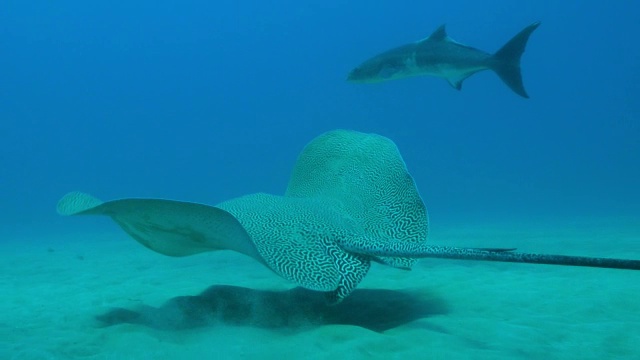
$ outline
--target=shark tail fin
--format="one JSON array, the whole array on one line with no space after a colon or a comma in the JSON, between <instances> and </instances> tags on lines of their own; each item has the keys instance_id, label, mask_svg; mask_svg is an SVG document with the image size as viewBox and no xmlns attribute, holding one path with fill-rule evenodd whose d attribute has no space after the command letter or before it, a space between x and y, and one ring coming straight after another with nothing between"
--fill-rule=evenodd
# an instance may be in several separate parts
<instances>
[{"instance_id":1,"label":"shark tail fin","mask_svg":"<svg viewBox=\"0 0 640 360\"><path fill-rule=\"evenodd\" d=\"M524 88L520 67L520 60L526 46L528 40L533 31L540 25L540 22L535 22L528 26L518 33L493 55L491 68L502 80L510 88L519 95L525 98L529 98Z\"/></svg>"}]
</instances>

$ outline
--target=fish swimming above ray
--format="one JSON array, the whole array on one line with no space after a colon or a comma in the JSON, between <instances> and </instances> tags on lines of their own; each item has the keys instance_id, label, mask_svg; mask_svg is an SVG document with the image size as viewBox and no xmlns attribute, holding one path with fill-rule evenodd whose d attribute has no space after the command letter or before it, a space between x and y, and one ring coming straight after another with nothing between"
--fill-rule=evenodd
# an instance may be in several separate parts
<instances>
[{"instance_id":1,"label":"fish swimming above ray","mask_svg":"<svg viewBox=\"0 0 640 360\"><path fill-rule=\"evenodd\" d=\"M321 135L307 145L299 156L284 196L258 193L228 200L215 206L162 199L125 199L103 202L83 192L69 192L56 205L60 215L103 215L111 217L124 231L147 248L167 256L185 256L217 250L232 250L251 257L282 277L308 289L325 292L330 303L338 303L352 292L368 272L371 261L403 269L410 269L419 258L440 258L565 265L640 270L640 260L615 259L520 253L511 249L443 247L427 245L428 223L427 210L395 144L384 136L337 129Z\"/></svg>"},{"instance_id":2,"label":"fish swimming above ray","mask_svg":"<svg viewBox=\"0 0 640 360\"><path fill-rule=\"evenodd\" d=\"M454 89L460 90L465 79L480 71L487 70L493 70L507 86L517 94L525 98L529 98L523 84L520 66L521 57L531 34L541 23L535 22L522 30L495 53L491 54L457 42L448 36L444 24L425 39L386 51L367 60L351 71L348 76L347 81L362 83L374 83L391 80L423 75L445 78Z\"/></svg>"}]
</instances>

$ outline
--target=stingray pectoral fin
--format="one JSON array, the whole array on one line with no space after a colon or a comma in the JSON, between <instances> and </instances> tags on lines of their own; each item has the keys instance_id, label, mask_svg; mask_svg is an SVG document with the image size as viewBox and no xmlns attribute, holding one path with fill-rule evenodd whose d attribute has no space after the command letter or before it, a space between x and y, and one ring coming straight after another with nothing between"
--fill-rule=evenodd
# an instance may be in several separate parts
<instances>
[{"instance_id":1,"label":"stingray pectoral fin","mask_svg":"<svg viewBox=\"0 0 640 360\"><path fill-rule=\"evenodd\" d=\"M102 201L88 194L76 191L77 192L70 192L57 202L57 212L61 215L67 216L72 215L89 214L94 213L99 214L101 211L100 207L103 203Z\"/></svg>"},{"instance_id":2,"label":"stingray pectoral fin","mask_svg":"<svg viewBox=\"0 0 640 360\"><path fill-rule=\"evenodd\" d=\"M151 250L170 256L185 256L208 251L228 249L248 255L264 263L249 235L235 217L226 211L218 208L201 204L159 199L124 199L107 202L103 202L85 193L75 192L66 195L58 202L57 209L61 215L108 215L126 232L136 240Z\"/></svg>"}]
</instances>

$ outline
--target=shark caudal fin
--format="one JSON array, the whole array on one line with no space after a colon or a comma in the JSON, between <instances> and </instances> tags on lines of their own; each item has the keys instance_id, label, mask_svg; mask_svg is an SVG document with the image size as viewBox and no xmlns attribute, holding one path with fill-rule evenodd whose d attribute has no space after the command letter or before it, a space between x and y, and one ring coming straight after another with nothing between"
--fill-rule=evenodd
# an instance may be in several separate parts
<instances>
[{"instance_id":1,"label":"shark caudal fin","mask_svg":"<svg viewBox=\"0 0 640 360\"><path fill-rule=\"evenodd\" d=\"M520 64L520 60L526 46L528 40L533 31L540 25L540 22L535 22L522 30L510 40L499 50L494 54L490 68L501 78L506 85L519 95L525 98L529 98L523 86Z\"/></svg>"}]
</instances>

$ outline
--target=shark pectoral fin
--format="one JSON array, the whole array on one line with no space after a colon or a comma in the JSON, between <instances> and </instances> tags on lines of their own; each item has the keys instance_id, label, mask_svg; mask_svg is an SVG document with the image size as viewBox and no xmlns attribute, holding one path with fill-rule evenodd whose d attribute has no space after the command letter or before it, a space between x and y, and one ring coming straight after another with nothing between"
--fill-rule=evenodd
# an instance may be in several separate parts
<instances>
[{"instance_id":1,"label":"shark pectoral fin","mask_svg":"<svg viewBox=\"0 0 640 360\"><path fill-rule=\"evenodd\" d=\"M103 202L87 194L74 192L66 195L58 202L57 209L61 215L108 215L128 234L147 248L167 256L185 256L208 251L228 249L242 253L264 263L249 235L235 217L222 209L201 204L159 199L125 199Z\"/></svg>"},{"instance_id":2,"label":"shark pectoral fin","mask_svg":"<svg viewBox=\"0 0 640 360\"><path fill-rule=\"evenodd\" d=\"M461 90L463 81L468 77L463 77L465 78L448 78L446 79L449 84L455 89L459 91Z\"/></svg>"}]
</instances>

